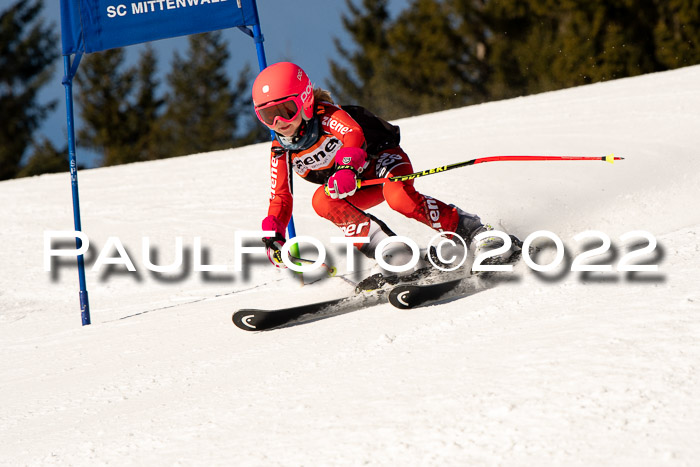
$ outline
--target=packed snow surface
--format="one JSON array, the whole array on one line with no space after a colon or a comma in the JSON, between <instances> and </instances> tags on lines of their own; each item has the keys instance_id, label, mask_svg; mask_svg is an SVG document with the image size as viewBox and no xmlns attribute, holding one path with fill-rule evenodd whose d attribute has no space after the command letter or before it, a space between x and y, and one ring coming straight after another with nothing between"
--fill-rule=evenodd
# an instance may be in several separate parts
<instances>
[{"instance_id":1,"label":"packed snow surface","mask_svg":"<svg viewBox=\"0 0 700 467\"><path fill-rule=\"evenodd\" d=\"M258 229L268 207L268 144L179 158L79 172L83 230L88 237L87 280L93 325L81 327L75 258L55 258L51 272L44 271L45 231L73 231L70 182L68 173L0 182L0 249L0 463L8 465L182 464L257 465L696 465L700 456L700 102L700 67L694 67L464 108L401 120L402 143L418 171L491 154L625 156L621 162L499 162L477 165L419 179L415 186L422 192L480 215L483 220L522 239L537 231L548 230L560 237L567 252L560 268L541 274L521 263L505 284L469 297L407 311L383 305L267 332L244 332L231 324L231 312L242 307L273 308L343 296L352 289L344 280L308 273L304 287L290 271L276 271L262 255L251 256L240 272L234 271L236 233ZM340 231L314 214L309 198L316 186L295 178L297 234L314 236L326 245L330 258L350 280L342 248L329 242ZM611 272L571 272L571 263L580 253L602 245L595 237L575 241L577 233L599 230L612 240L610 250L583 263L612 265ZM434 232L380 205L371 211L398 232L425 246ZM644 237L621 238L626 232L646 231L658 244L631 264L657 264L658 271L629 273L616 270L622 257L650 244ZM143 238L149 241L145 254L154 264L167 265L176 260L176 243L181 237L185 263L173 274L154 273L145 267ZM92 269L99 257L120 259L116 245L122 245L136 272L118 264ZM203 264L226 267L226 271L195 271L200 241ZM545 252L553 253L552 243L538 239ZM56 241L53 248L71 248L71 242Z\"/></svg>"}]
</instances>

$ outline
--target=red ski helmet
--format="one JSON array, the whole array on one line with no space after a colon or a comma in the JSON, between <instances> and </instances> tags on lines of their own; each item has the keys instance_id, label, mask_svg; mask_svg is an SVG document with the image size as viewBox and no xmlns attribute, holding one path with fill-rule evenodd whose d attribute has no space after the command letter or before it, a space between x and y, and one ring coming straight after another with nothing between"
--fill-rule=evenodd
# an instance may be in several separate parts
<instances>
[{"instance_id":1,"label":"red ski helmet","mask_svg":"<svg viewBox=\"0 0 700 467\"><path fill-rule=\"evenodd\" d=\"M291 121L301 112L304 119L308 120L312 118L314 105L313 86L309 78L302 68L290 62L279 62L264 69L256 78L253 84L252 95L253 101L258 118L269 127L274 126L275 119L279 118L285 121Z\"/></svg>"}]
</instances>

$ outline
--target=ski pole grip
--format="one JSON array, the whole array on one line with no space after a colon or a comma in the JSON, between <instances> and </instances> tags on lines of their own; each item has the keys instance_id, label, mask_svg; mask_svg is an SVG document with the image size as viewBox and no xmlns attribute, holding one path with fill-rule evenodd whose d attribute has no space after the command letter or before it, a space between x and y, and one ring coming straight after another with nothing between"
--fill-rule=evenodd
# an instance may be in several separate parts
<instances>
[{"instance_id":1,"label":"ski pole grip","mask_svg":"<svg viewBox=\"0 0 700 467\"><path fill-rule=\"evenodd\" d=\"M357 189L360 189L362 185L362 181L358 179L357 181L356 179ZM324 191L327 196L331 196L330 195L327 184L324 188ZM371 183L370 184L371 186Z\"/></svg>"}]
</instances>

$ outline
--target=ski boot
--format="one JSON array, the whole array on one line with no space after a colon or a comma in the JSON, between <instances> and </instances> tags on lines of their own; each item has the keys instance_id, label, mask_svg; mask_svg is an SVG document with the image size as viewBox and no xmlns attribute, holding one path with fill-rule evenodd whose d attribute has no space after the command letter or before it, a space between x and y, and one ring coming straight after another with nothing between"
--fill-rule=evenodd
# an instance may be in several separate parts
<instances>
[{"instance_id":1,"label":"ski boot","mask_svg":"<svg viewBox=\"0 0 700 467\"><path fill-rule=\"evenodd\" d=\"M482 233L494 230L490 224L482 224L479 216L468 213L456 207L459 215L458 225L455 231L468 245L473 246L475 258L479 256L495 249L500 248L504 245L504 241L501 237L495 236L485 236L477 241L476 237ZM520 251L520 246L521 242L515 237L511 235L511 248L503 253L485 259L481 264L504 264L508 262L512 254Z\"/></svg>"}]
</instances>

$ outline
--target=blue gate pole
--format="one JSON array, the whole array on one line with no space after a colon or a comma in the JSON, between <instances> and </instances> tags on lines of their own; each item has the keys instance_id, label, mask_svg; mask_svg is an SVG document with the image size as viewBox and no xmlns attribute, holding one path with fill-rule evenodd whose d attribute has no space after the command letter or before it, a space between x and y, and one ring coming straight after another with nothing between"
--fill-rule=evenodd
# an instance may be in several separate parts
<instances>
[{"instance_id":1,"label":"blue gate pole","mask_svg":"<svg viewBox=\"0 0 700 467\"><path fill-rule=\"evenodd\" d=\"M260 72L267 67L266 59L263 42L264 42L264 37L261 30L256 1L252 0L252 4L254 12L254 17L255 23L252 28L253 32L253 38L255 43ZM293 216L291 215L287 228L288 238L292 238L296 237L296 233ZM298 244L294 244L290 249L293 255L299 256ZM271 137L274 139L274 135L271 130ZM291 184L291 175L290 177L290 186Z\"/></svg>"},{"instance_id":2,"label":"blue gate pole","mask_svg":"<svg viewBox=\"0 0 700 467\"><path fill-rule=\"evenodd\" d=\"M74 219L74 227L76 232L82 231L80 215L77 164L75 144L74 119L72 87L72 81L81 58L83 54L78 54L72 66L70 56L64 54L64 73L63 84L65 88L68 143ZM84 257L82 254L77 256L77 260L79 279L79 285L80 289L79 294L81 313L82 326L91 324L88 294L86 287ZM76 236L76 248L80 249L82 245L82 240Z\"/></svg>"}]
</instances>

